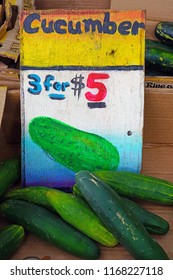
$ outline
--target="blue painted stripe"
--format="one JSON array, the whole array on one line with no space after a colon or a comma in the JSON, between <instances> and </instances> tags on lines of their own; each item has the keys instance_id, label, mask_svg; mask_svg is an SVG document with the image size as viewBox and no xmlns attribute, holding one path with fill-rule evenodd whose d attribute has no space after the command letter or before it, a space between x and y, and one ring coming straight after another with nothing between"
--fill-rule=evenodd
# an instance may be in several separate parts
<instances>
[{"instance_id":1,"label":"blue painted stripe","mask_svg":"<svg viewBox=\"0 0 173 280\"><path fill-rule=\"evenodd\" d=\"M82 66L61 66L45 67L21 66L20 69L23 70L59 70L63 71L68 70L72 71L81 70L87 71L88 70L95 70L99 71L108 70L127 71L134 70L132 71L139 70L144 70L144 66L142 65L131 65L129 66L104 66L100 67L94 66L86 66L88 67Z\"/></svg>"},{"instance_id":2,"label":"blue painted stripe","mask_svg":"<svg viewBox=\"0 0 173 280\"><path fill-rule=\"evenodd\" d=\"M61 100L65 99L65 95L64 94L60 94L52 93L47 95L52 99L57 100Z\"/></svg>"}]
</instances>

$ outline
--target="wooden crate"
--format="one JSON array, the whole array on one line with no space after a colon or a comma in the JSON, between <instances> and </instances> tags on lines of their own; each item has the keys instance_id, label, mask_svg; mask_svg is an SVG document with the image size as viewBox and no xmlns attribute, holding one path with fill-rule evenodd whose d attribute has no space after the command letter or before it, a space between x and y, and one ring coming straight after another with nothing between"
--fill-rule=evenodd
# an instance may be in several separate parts
<instances>
[{"instance_id":1,"label":"wooden crate","mask_svg":"<svg viewBox=\"0 0 173 280\"><path fill-rule=\"evenodd\" d=\"M132 1L126 0L111 0L111 8L114 9L145 9L147 13L147 20L163 20L172 21L172 14L173 4L172 0L159 1L157 0L149 1L151 0L139 0L141 1L135 0L130 0Z\"/></svg>"},{"instance_id":2,"label":"wooden crate","mask_svg":"<svg viewBox=\"0 0 173 280\"><path fill-rule=\"evenodd\" d=\"M109 9L111 4L111 0L100 0L98 4L98 1L84 0L81 1L77 0L51 0L47 1L43 0L36 0L35 3L36 9L50 9L54 8L63 9Z\"/></svg>"}]
</instances>

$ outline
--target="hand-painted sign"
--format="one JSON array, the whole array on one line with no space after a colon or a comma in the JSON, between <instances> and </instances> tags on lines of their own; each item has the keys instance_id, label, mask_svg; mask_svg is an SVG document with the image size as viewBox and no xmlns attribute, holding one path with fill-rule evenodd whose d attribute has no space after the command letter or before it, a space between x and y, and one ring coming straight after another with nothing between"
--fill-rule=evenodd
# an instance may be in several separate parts
<instances>
[{"instance_id":1,"label":"hand-painted sign","mask_svg":"<svg viewBox=\"0 0 173 280\"><path fill-rule=\"evenodd\" d=\"M23 185L43 185L66 188L73 186L75 172L84 169L92 170L100 169L140 171L142 156L142 143L144 88L144 53L145 31L145 11L83 10L78 11L56 10L48 10L46 11L22 11L21 16L21 74L22 142Z\"/></svg>"}]
</instances>

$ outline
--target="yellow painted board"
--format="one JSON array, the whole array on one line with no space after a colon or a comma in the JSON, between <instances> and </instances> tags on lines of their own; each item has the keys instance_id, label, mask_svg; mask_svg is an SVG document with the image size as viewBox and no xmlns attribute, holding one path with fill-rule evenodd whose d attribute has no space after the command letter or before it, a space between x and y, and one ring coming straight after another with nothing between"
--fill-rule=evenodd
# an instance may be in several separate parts
<instances>
[{"instance_id":1,"label":"yellow painted board","mask_svg":"<svg viewBox=\"0 0 173 280\"><path fill-rule=\"evenodd\" d=\"M144 53L145 19L145 11L131 11L99 10L70 11L70 16L68 10L48 10L46 11L23 11L21 14L21 46L22 50L21 61L21 66L36 66L40 67L62 66L119 66L124 66L143 65L144 61Z\"/></svg>"}]
</instances>

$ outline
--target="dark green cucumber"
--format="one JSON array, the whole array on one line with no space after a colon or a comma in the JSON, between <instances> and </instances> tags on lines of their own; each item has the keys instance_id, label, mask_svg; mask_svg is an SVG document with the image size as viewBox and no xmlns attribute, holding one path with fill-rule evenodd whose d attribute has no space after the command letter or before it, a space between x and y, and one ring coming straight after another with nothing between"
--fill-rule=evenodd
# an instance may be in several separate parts
<instances>
[{"instance_id":1,"label":"dark green cucumber","mask_svg":"<svg viewBox=\"0 0 173 280\"><path fill-rule=\"evenodd\" d=\"M17 250L21 245L24 239L24 231L23 227L19 225L14 224L12 225L11 225L0 228L0 260L5 260L9 259L12 255L12 254L16 252Z\"/></svg>"},{"instance_id":2,"label":"dark green cucumber","mask_svg":"<svg viewBox=\"0 0 173 280\"><path fill-rule=\"evenodd\" d=\"M169 258L163 248L151 237L142 224L136 217L131 210L127 208L123 200L111 187L91 173L87 171L81 171L76 174L76 183L78 186L84 197L108 229L116 236L119 241L128 251L135 259L142 260L168 260Z\"/></svg>"},{"instance_id":3,"label":"dark green cucumber","mask_svg":"<svg viewBox=\"0 0 173 280\"><path fill-rule=\"evenodd\" d=\"M154 47L165 50L172 51L173 51L173 48L170 46L166 45L163 43L162 42L150 39L146 39L145 41L146 45L145 44L146 48L150 48Z\"/></svg>"},{"instance_id":4,"label":"dark green cucumber","mask_svg":"<svg viewBox=\"0 0 173 280\"><path fill-rule=\"evenodd\" d=\"M4 196L4 199L18 199L27 201L32 203L37 204L46 208L50 210L54 211L54 209L50 204L47 199L46 194L50 189L50 188L43 186L31 186L27 187L11 190L7 192Z\"/></svg>"},{"instance_id":5,"label":"dark green cucumber","mask_svg":"<svg viewBox=\"0 0 173 280\"><path fill-rule=\"evenodd\" d=\"M100 170L101 171L92 172L117 192L121 195L125 196L129 198L135 198L153 202L165 205L173 205L173 183L169 182L169 181L157 178L151 176L147 176L142 174L134 173L126 171L120 171L116 172L112 171Z\"/></svg>"},{"instance_id":6,"label":"dark green cucumber","mask_svg":"<svg viewBox=\"0 0 173 280\"><path fill-rule=\"evenodd\" d=\"M50 156L56 161L73 171L78 171L82 169L97 170L103 168L111 170L116 170L118 166L119 162L119 153L114 145L104 138L98 135L80 130L53 118L45 117L42 116L32 119L29 125L29 132L32 140Z\"/></svg>"},{"instance_id":7,"label":"dark green cucumber","mask_svg":"<svg viewBox=\"0 0 173 280\"><path fill-rule=\"evenodd\" d=\"M137 203L131 200L124 197L122 197L123 200L127 207L132 211L145 227L148 232L152 234L164 235L165 234L169 231L169 223L164 219L158 215L155 214L149 211L141 206ZM77 185L74 185L73 188L73 194L79 196L84 199L84 198Z\"/></svg>"},{"instance_id":8,"label":"dark green cucumber","mask_svg":"<svg viewBox=\"0 0 173 280\"><path fill-rule=\"evenodd\" d=\"M24 229L28 230L42 239L70 253L83 259L97 259L99 256L99 249L96 243L89 238L85 235L68 224L64 221L57 215L46 209L40 206L25 201L9 199L2 203L1 208L2 215L8 219L12 222L16 223L24 227Z\"/></svg>"},{"instance_id":9,"label":"dark green cucumber","mask_svg":"<svg viewBox=\"0 0 173 280\"><path fill-rule=\"evenodd\" d=\"M146 67L167 73L172 75L173 73L173 51L170 51L163 49L155 47L148 47L150 48L146 48L145 55L145 59Z\"/></svg>"},{"instance_id":10,"label":"dark green cucumber","mask_svg":"<svg viewBox=\"0 0 173 280\"><path fill-rule=\"evenodd\" d=\"M155 30L155 36L161 41L165 44L169 45L169 46L173 47L173 22L163 21L161 22L159 22L156 26L154 32Z\"/></svg>"},{"instance_id":11,"label":"dark green cucumber","mask_svg":"<svg viewBox=\"0 0 173 280\"><path fill-rule=\"evenodd\" d=\"M107 230L100 220L92 210L86 202L70 193L66 193L62 191L39 186L34 186L13 190L7 192L4 198L7 199L16 199L25 200L32 203L37 204L51 210L51 211L56 212L67 222L96 241L102 244L102 245L111 247L115 246L118 242L114 236Z\"/></svg>"},{"instance_id":12,"label":"dark green cucumber","mask_svg":"<svg viewBox=\"0 0 173 280\"><path fill-rule=\"evenodd\" d=\"M128 208L132 211L141 222L149 233L153 234L162 235L166 234L169 230L169 223L164 219L158 215L155 214L150 211L149 211L141 206L137 203L131 200L124 197L123 196L123 200Z\"/></svg>"},{"instance_id":13,"label":"dark green cucumber","mask_svg":"<svg viewBox=\"0 0 173 280\"><path fill-rule=\"evenodd\" d=\"M83 195L82 194L77 185L78 184L75 184L72 189L73 194L80 197L84 199Z\"/></svg>"},{"instance_id":14,"label":"dark green cucumber","mask_svg":"<svg viewBox=\"0 0 173 280\"><path fill-rule=\"evenodd\" d=\"M108 247L112 247L118 244L118 240L115 237L103 224L98 217L86 202L85 200L70 193L66 193L62 191L58 190L49 190L46 195L48 200L57 213L68 223L82 232L94 240L103 245Z\"/></svg>"},{"instance_id":15,"label":"dark green cucumber","mask_svg":"<svg viewBox=\"0 0 173 280\"><path fill-rule=\"evenodd\" d=\"M160 71L153 69L151 69L151 67L149 65L145 64L145 75L146 77L157 76L173 76L171 74Z\"/></svg>"},{"instance_id":16,"label":"dark green cucumber","mask_svg":"<svg viewBox=\"0 0 173 280\"><path fill-rule=\"evenodd\" d=\"M7 191L9 187L21 179L21 162L20 157L14 157L0 162L0 197Z\"/></svg>"}]
</instances>

